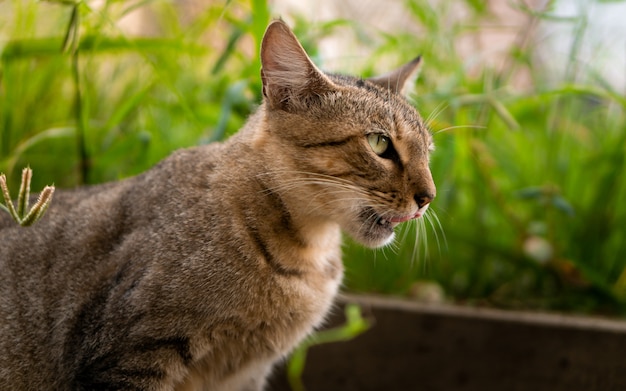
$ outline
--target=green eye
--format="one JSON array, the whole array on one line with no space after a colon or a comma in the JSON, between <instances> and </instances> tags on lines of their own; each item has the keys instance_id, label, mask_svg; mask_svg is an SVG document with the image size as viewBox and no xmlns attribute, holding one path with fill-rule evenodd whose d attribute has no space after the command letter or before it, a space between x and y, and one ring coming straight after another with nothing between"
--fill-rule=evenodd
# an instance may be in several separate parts
<instances>
[{"instance_id":1,"label":"green eye","mask_svg":"<svg viewBox=\"0 0 626 391\"><path fill-rule=\"evenodd\" d=\"M390 142L389 138L383 135L379 134L371 134L367 136L368 142L374 152L379 156L385 153L389 147Z\"/></svg>"}]
</instances>

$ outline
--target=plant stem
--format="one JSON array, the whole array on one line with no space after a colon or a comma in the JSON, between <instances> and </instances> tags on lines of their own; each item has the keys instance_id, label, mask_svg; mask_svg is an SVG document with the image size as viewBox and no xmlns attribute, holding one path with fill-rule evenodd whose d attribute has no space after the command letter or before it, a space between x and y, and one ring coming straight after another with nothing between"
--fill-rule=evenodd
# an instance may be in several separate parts
<instances>
[{"instance_id":1,"label":"plant stem","mask_svg":"<svg viewBox=\"0 0 626 391\"><path fill-rule=\"evenodd\" d=\"M89 178L89 158L86 147L85 142L86 124L84 120L84 112L82 102L82 89L80 75L79 52L79 37L80 15L79 8L80 2L73 5L67 33L64 42L63 50L71 50L71 61L72 75L75 92L75 108L74 113L76 125L76 139L79 165L78 176L78 183L82 185L88 182Z\"/></svg>"}]
</instances>

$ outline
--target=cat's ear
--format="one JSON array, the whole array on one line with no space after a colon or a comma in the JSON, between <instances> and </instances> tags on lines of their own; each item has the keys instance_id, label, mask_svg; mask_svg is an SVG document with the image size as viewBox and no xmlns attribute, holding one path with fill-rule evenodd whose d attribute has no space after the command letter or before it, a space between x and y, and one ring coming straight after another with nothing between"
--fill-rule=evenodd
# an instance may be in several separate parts
<instances>
[{"instance_id":1,"label":"cat's ear","mask_svg":"<svg viewBox=\"0 0 626 391\"><path fill-rule=\"evenodd\" d=\"M387 88L396 93L407 96L411 92L420 69L422 61L421 55L415 58L415 59L401 67L387 74L367 79L371 82L380 86Z\"/></svg>"},{"instance_id":2,"label":"cat's ear","mask_svg":"<svg viewBox=\"0 0 626 391\"><path fill-rule=\"evenodd\" d=\"M268 27L263 38L261 49L261 61L262 65L261 74L264 95L271 108L286 109L295 104L323 94L333 89L333 83L314 65L297 39L283 20L275 20Z\"/></svg>"}]
</instances>

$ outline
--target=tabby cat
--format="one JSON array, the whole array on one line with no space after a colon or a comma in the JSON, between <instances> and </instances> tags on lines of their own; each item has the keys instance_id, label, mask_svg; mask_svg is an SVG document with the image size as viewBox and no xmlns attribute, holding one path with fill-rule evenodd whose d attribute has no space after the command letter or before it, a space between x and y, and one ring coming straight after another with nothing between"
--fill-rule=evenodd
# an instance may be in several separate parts
<instances>
[{"instance_id":1,"label":"tabby cat","mask_svg":"<svg viewBox=\"0 0 626 391\"><path fill-rule=\"evenodd\" d=\"M402 89L411 84L420 62L419 58L384 76L366 79L323 73L314 65L284 21L273 21L266 30L261 51L264 102L240 132L225 142L177 151L146 173L126 180L57 193L46 216L32 228L19 228L5 215L0 216L0 390L262 390L272 365L290 352L306 336L323 322L341 283L343 270L340 251L341 229L366 246L375 247L391 243L397 224L422 216L436 193L428 164L433 141L417 111L405 100Z\"/></svg>"}]
</instances>

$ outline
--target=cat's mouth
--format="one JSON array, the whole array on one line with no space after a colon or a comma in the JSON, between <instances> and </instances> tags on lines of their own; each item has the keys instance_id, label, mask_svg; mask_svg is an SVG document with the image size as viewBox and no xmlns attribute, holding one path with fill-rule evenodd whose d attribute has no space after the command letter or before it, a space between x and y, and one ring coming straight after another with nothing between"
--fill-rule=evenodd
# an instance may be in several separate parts
<instances>
[{"instance_id":1,"label":"cat's mouth","mask_svg":"<svg viewBox=\"0 0 626 391\"><path fill-rule=\"evenodd\" d=\"M398 223L393 223L390 221L380 216L379 215L376 219L375 224L378 226L382 227L389 228L393 229Z\"/></svg>"},{"instance_id":2,"label":"cat's mouth","mask_svg":"<svg viewBox=\"0 0 626 391\"><path fill-rule=\"evenodd\" d=\"M394 215L388 212L380 212L371 207L364 207L359 214L359 224L353 227L357 229L351 231L361 243L370 247L378 247L386 245L393 241L394 235L394 228L402 223L422 216L425 210L425 207L412 214L403 215L399 214Z\"/></svg>"},{"instance_id":3,"label":"cat's mouth","mask_svg":"<svg viewBox=\"0 0 626 391\"><path fill-rule=\"evenodd\" d=\"M416 213L407 215L391 215L387 214L383 215L372 208L368 207L362 210L360 214L361 220L361 230L364 237L374 242L388 243L391 239L394 233L394 228L402 223L422 216L422 211L417 211Z\"/></svg>"},{"instance_id":4,"label":"cat's mouth","mask_svg":"<svg viewBox=\"0 0 626 391\"><path fill-rule=\"evenodd\" d=\"M395 216L383 217L377 214L376 224L383 226L387 226L388 225L394 227L401 223L414 219L418 218L422 216L422 211L418 210L417 212L411 215ZM376 213L371 209L374 214Z\"/></svg>"}]
</instances>

